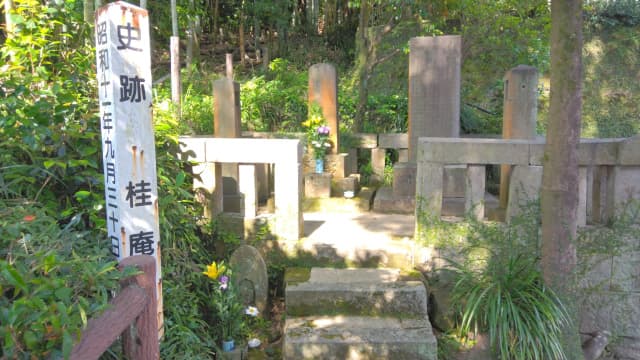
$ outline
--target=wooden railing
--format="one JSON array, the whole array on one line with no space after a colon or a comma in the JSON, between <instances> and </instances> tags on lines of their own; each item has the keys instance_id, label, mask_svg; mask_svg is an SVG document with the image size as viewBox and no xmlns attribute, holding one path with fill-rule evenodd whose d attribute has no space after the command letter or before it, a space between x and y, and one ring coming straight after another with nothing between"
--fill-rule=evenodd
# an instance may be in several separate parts
<instances>
[{"instance_id":1,"label":"wooden railing","mask_svg":"<svg viewBox=\"0 0 640 360\"><path fill-rule=\"evenodd\" d=\"M86 328L82 333L80 342L73 348L70 358L72 360L85 360L98 359L113 343L122 334L123 349L125 358L133 360L144 360L159 359L159 348L157 318L157 303L155 291L156 262L153 257L146 255L138 255L126 258L119 264L119 268L123 269L128 266L133 266L139 269L141 273L121 281L122 289L116 297L110 301L110 307L98 317L90 319Z\"/></svg>"}]
</instances>

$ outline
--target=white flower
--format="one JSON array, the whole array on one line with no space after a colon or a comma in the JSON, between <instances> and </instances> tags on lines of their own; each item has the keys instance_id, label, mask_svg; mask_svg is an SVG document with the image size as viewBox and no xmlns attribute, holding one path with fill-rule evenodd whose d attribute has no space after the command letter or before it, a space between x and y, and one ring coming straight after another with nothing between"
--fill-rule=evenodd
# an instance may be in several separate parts
<instances>
[{"instance_id":1,"label":"white flower","mask_svg":"<svg viewBox=\"0 0 640 360\"><path fill-rule=\"evenodd\" d=\"M330 143L324 143L324 146L328 148L332 146L331 145Z\"/></svg>"},{"instance_id":2,"label":"white flower","mask_svg":"<svg viewBox=\"0 0 640 360\"><path fill-rule=\"evenodd\" d=\"M253 338L248 341L248 346L251 348L255 348L259 346L260 346L261 342L260 340L256 338Z\"/></svg>"},{"instance_id":3,"label":"white flower","mask_svg":"<svg viewBox=\"0 0 640 360\"><path fill-rule=\"evenodd\" d=\"M256 307L252 306L248 306L245 310L245 314L253 317L257 316L259 314L259 310Z\"/></svg>"}]
</instances>

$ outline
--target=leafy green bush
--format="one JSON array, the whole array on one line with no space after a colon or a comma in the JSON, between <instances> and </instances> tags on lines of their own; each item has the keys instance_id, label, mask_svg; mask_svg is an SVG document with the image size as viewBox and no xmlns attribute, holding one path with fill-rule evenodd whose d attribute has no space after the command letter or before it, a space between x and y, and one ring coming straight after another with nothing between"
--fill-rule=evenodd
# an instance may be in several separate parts
<instances>
[{"instance_id":1,"label":"leafy green bush","mask_svg":"<svg viewBox=\"0 0 640 360\"><path fill-rule=\"evenodd\" d=\"M568 313L558 296L549 288L544 285L539 265L537 230L538 225L537 216L528 216L521 221L507 225L497 224L489 225L477 222L470 222L468 243L461 248L458 254L462 260L450 260L451 269L455 275L455 283L452 293L452 304L459 316L459 334L465 337L468 333L488 332L490 343L493 351L503 359L566 359L561 343L561 330L570 320Z\"/></svg>"},{"instance_id":2,"label":"leafy green bush","mask_svg":"<svg viewBox=\"0 0 640 360\"><path fill-rule=\"evenodd\" d=\"M289 62L283 59L275 59L270 64L270 71L265 74L252 77L242 84L241 93L243 128L252 131L287 132L298 132L303 131L301 124L307 117L307 98L308 76L306 71L301 72L296 70Z\"/></svg>"},{"instance_id":3,"label":"leafy green bush","mask_svg":"<svg viewBox=\"0 0 640 360\"><path fill-rule=\"evenodd\" d=\"M73 343L78 341L80 332L90 318L105 309L111 293L118 288L118 282L121 277L129 275L130 271L123 273L117 270L117 264L108 250L105 236L103 241L96 240L94 235L86 231L76 230L80 221L80 216L73 217L71 222L62 226L41 207L20 202L0 201L0 283L0 336L3 340L0 358L56 358L69 356Z\"/></svg>"}]
</instances>

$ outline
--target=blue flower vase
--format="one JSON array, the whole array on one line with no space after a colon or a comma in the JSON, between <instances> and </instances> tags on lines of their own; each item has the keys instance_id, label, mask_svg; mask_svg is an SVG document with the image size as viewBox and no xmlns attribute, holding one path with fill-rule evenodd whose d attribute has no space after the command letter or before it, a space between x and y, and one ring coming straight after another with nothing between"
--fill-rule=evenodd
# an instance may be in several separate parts
<instances>
[{"instance_id":1,"label":"blue flower vase","mask_svg":"<svg viewBox=\"0 0 640 360\"><path fill-rule=\"evenodd\" d=\"M222 346L223 353L224 352L230 352L234 350L235 348L234 340L229 340L227 341L223 341Z\"/></svg>"},{"instance_id":2,"label":"blue flower vase","mask_svg":"<svg viewBox=\"0 0 640 360\"><path fill-rule=\"evenodd\" d=\"M324 171L324 160L322 159L315 159L315 172L318 173L323 173Z\"/></svg>"}]
</instances>

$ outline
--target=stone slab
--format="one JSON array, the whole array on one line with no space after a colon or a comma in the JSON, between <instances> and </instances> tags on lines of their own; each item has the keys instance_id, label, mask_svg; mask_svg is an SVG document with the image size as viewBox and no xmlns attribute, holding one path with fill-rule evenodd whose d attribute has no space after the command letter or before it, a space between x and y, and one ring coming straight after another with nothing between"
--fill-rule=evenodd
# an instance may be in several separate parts
<instances>
[{"instance_id":1,"label":"stone slab","mask_svg":"<svg viewBox=\"0 0 640 360\"><path fill-rule=\"evenodd\" d=\"M404 197L411 197L415 196L417 167L416 163L396 163L393 168L393 196L397 198Z\"/></svg>"},{"instance_id":2,"label":"stone slab","mask_svg":"<svg viewBox=\"0 0 640 360\"><path fill-rule=\"evenodd\" d=\"M356 148L371 149L378 147L378 135L374 133L359 133L355 134L351 134L356 140L358 144Z\"/></svg>"},{"instance_id":3,"label":"stone slab","mask_svg":"<svg viewBox=\"0 0 640 360\"><path fill-rule=\"evenodd\" d=\"M373 202L373 210L377 212L384 213L413 214L415 211L415 196L398 198L393 196L393 189L390 187L381 187L376 192Z\"/></svg>"},{"instance_id":4,"label":"stone slab","mask_svg":"<svg viewBox=\"0 0 640 360\"><path fill-rule=\"evenodd\" d=\"M409 161L416 161L418 139L425 136L440 137L459 137L461 69L461 37L456 35L442 36L416 37L410 39L409 68L409 114Z\"/></svg>"},{"instance_id":5,"label":"stone slab","mask_svg":"<svg viewBox=\"0 0 640 360\"><path fill-rule=\"evenodd\" d=\"M529 164L529 153L530 141L526 140L475 139L467 138L420 138L418 141L418 161L433 162L437 163L450 164Z\"/></svg>"},{"instance_id":6,"label":"stone slab","mask_svg":"<svg viewBox=\"0 0 640 360\"><path fill-rule=\"evenodd\" d=\"M234 251L229 260L229 265L233 272L231 276L231 280L236 289L241 300L247 306L249 305L256 306L262 314L265 310L267 305L268 291L268 281L266 264L257 249L248 245L242 245Z\"/></svg>"},{"instance_id":7,"label":"stone slab","mask_svg":"<svg viewBox=\"0 0 640 360\"><path fill-rule=\"evenodd\" d=\"M307 282L286 286L285 294L287 314L293 316L340 314L359 315L366 316L373 315L382 316L427 317L427 294L423 283L419 281L389 282L374 283L370 281L360 282L356 280L344 282Z\"/></svg>"},{"instance_id":8,"label":"stone slab","mask_svg":"<svg viewBox=\"0 0 640 360\"><path fill-rule=\"evenodd\" d=\"M618 163L622 165L640 165L640 134L633 137L628 139L627 139L620 143L618 157Z\"/></svg>"},{"instance_id":9,"label":"stone slab","mask_svg":"<svg viewBox=\"0 0 640 360\"><path fill-rule=\"evenodd\" d=\"M285 336L283 350L283 359L346 359L353 360L362 359L437 360L437 344L430 325L426 320L337 316L339 317L321 317L287 318L285 326Z\"/></svg>"},{"instance_id":10,"label":"stone slab","mask_svg":"<svg viewBox=\"0 0 640 360\"><path fill-rule=\"evenodd\" d=\"M341 283L349 283L353 282L362 283L382 283L395 282L400 279L400 270L395 268L383 269L346 269L324 268L311 268L308 283L322 283L326 284Z\"/></svg>"},{"instance_id":11,"label":"stone slab","mask_svg":"<svg viewBox=\"0 0 640 360\"><path fill-rule=\"evenodd\" d=\"M312 198L329 198L331 195L331 174L327 173L313 173L305 175L304 180L305 197Z\"/></svg>"},{"instance_id":12,"label":"stone slab","mask_svg":"<svg viewBox=\"0 0 640 360\"><path fill-rule=\"evenodd\" d=\"M510 184L509 186L508 205L506 212L506 221L510 221L510 219L523 213L523 207L527 206L528 202L535 201L539 198L542 181L542 166L515 166L511 175Z\"/></svg>"},{"instance_id":13,"label":"stone slab","mask_svg":"<svg viewBox=\"0 0 640 360\"><path fill-rule=\"evenodd\" d=\"M408 149L409 145L409 141L408 134L404 133L396 133L398 134L390 133L385 134L378 134L378 147L382 148L395 149Z\"/></svg>"}]
</instances>

